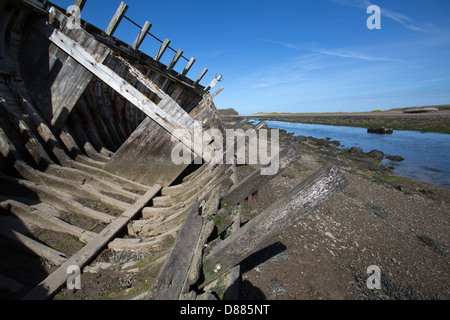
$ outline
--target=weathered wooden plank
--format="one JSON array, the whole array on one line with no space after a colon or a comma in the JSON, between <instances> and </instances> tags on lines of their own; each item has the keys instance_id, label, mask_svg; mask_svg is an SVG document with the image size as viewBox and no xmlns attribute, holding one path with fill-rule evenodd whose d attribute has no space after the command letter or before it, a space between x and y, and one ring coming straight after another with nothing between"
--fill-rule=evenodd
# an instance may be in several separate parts
<instances>
[{"instance_id":1,"label":"weathered wooden plank","mask_svg":"<svg viewBox=\"0 0 450 320\"><path fill-rule=\"evenodd\" d=\"M7 228L7 226L3 224L0 228L0 235L9 239L20 244L14 248L28 252L30 251L37 255L42 257L46 259L52 263L58 266L65 262L67 258L64 254L52 248L42 244L16 231Z\"/></svg>"},{"instance_id":2,"label":"weathered wooden plank","mask_svg":"<svg viewBox=\"0 0 450 320\"><path fill-rule=\"evenodd\" d=\"M240 203L250 196L269 182L278 175L261 175L261 168L259 168L236 185L225 195L222 201L223 204L232 205ZM295 162L299 160L302 157L300 155L293 146L287 146L276 158L278 159L272 159L271 163L278 160L279 165L278 174ZM267 165L270 166L271 164Z\"/></svg>"},{"instance_id":3,"label":"weathered wooden plank","mask_svg":"<svg viewBox=\"0 0 450 320\"><path fill-rule=\"evenodd\" d=\"M195 59L193 58L191 58L184 69L182 73L182 76L186 76L187 74L188 73L195 62Z\"/></svg>"},{"instance_id":4,"label":"weathered wooden plank","mask_svg":"<svg viewBox=\"0 0 450 320\"><path fill-rule=\"evenodd\" d=\"M154 58L155 61L160 61L160 60L165 52L170 43L170 40L166 38L162 44L160 48Z\"/></svg>"},{"instance_id":5,"label":"weathered wooden plank","mask_svg":"<svg viewBox=\"0 0 450 320\"><path fill-rule=\"evenodd\" d=\"M218 90L211 95L211 99L213 99L221 93L224 89L224 87L220 87Z\"/></svg>"},{"instance_id":6,"label":"weathered wooden plank","mask_svg":"<svg viewBox=\"0 0 450 320\"><path fill-rule=\"evenodd\" d=\"M88 0L75 0L74 5L72 6L77 7L79 8L79 12L81 12L83 9L87 1ZM72 13L73 15L73 12Z\"/></svg>"},{"instance_id":7,"label":"weathered wooden plank","mask_svg":"<svg viewBox=\"0 0 450 320\"><path fill-rule=\"evenodd\" d=\"M172 61L170 63L167 68L168 69L170 70L173 69L183 54L183 52L180 48L180 50L178 50Z\"/></svg>"},{"instance_id":8,"label":"weathered wooden plank","mask_svg":"<svg viewBox=\"0 0 450 320\"><path fill-rule=\"evenodd\" d=\"M202 286L206 285L252 254L262 249L270 243L274 238L299 221L303 218L315 208L327 200L333 195L338 192L349 183L339 168L334 165L326 165L288 193L286 197L270 207L227 238L214 249L204 260L203 268L205 276L205 281Z\"/></svg>"},{"instance_id":9,"label":"weathered wooden plank","mask_svg":"<svg viewBox=\"0 0 450 320\"><path fill-rule=\"evenodd\" d=\"M198 155L202 157L203 153L202 148L198 149L196 145L192 145L190 135L187 131L179 130L185 128L184 127L156 105L138 90L106 66L100 63L87 52L81 48L73 41L57 30L52 28L48 36L50 40L76 60L100 79L110 86L135 106L143 111L148 116Z\"/></svg>"},{"instance_id":10,"label":"weathered wooden plank","mask_svg":"<svg viewBox=\"0 0 450 320\"><path fill-rule=\"evenodd\" d=\"M178 236L172 251L162 268L162 269L154 285L151 290L151 294L150 299L155 300L177 300L179 297L183 286L188 275L189 268L198 242L201 230L203 225L203 221L199 213L199 204L196 202L189 213Z\"/></svg>"},{"instance_id":11,"label":"weathered wooden plank","mask_svg":"<svg viewBox=\"0 0 450 320\"><path fill-rule=\"evenodd\" d=\"M121 21L125 15L129 7L123 2L121 2L115 14L109 24L106 30L106 34L110 36L114 34L118 27Z\"/></svg>"},{"instance_id":12,"label":"weathered wooden plank","mask_svg":"<svg viewBox=\"0 0 450 320\"><path fill-rule=\"evenodd\" d=\"M58 141L48 126L35 109L33 104L31 104L25 95L23 86L23 82L16 86L16 81L12 80L9 84L9 87L17 100L35 126L38 133L46 144L47 149L51 150L55 156L62 165L70 166L71 159L63 150Z\"/></svg>"},{"instance_id":13,"label":"weathered wooden plank","mask_svg":"<svg viewBox=\"0 0 450 320\"><path fill-rule=\"evenodd\" d=\"M139 48L145 39L152 25L150 22L146 21L146 22L141 30L139 34L135 40L132 46L132 48L136 50L139 49Z\"/></svg>"},{"instance_id":14,"label":"weathered wooden plank","mask_svg":"<svg viewBox=\"0 0 450 320\"><path fill-rule=\"evenodd\" d=\"M198 84L201 81L208 71L208 69L206 68L204 68L194 83L194 84Z\"/></svg>"},{"instance_id":15,"label":"weathered wooden plank","mask_svg":"<svg viewBox=\"0 0 450 320\"><path fill-rule=\"evenodd\" d=\"M102 250L129 222L133 218L152 200L161 189L161 186L157 185L153 187L130 208L123 213L120 217L115 220L106 228L93 240L90 242L82 249L69 259L59 268L25 296L22 300L42 300L50 298L65 284L69 276L67 272L68 267L76 265L81 269L88 264L90 260Z\"/></svg>"},{"instance_id":16,"label":"weathered wooden plank","mask_svg":"<svg viewBox=\"0 0 450 320\"><path fill-rule=\"evenodd\" d=\"M13 214L23 220L38 226L44 229L67 233L79 238L79 240L86 243L94 238L95 233L89 231L70 224L54 216L46 211L41 210L29 206L17 201L5 198L0 195L0 206L8 206Z\"/></svg>"}]
</instances>

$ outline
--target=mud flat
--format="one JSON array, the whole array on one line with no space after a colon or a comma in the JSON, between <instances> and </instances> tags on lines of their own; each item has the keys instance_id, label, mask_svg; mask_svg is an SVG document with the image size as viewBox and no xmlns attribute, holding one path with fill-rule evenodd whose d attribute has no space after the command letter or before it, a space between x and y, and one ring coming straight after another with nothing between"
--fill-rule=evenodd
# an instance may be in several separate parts
<instances>
[{"instance_id":1,"label":"mud flat","mask_svg":"<svg viewBox=\"0 0 450 320\"><path fill-rule=\"evenodd\" d=\"M233 117L250 117L250 118L271 120L317 124L373 128L389 127L395 130L404 130L428 132L446 133L450 133L450 110L443 108L436 113L413 113L405 114L398 110L379 112L338 113L320 113L266 114L258 114L247 116L230 116Z\"/></svg>"},{"instance_id":2,"label":"mud flat","mask_svg":"<svg viewBox=\"0 0 450 320\"><path fill-rule=\"evenodd\" d=\"M352 152L338 149L332 141L292 136L281 130L281 146L292 145L303 155L298 163L285 170L268 184L259 190L258 195L243 205L242 222L250 219L282 197L285 192L305 179L313 172L331 161L341 168L350 182L349 186L325 204L316 209L310 216L287 229L271 246L253 255L241 264L242 283L240 299L294 300L315 299L359 300L374 299L392 300L405 299L435 299L446 300L450 298L450 272L449 254L450 244L448 236L450 232L450 190L437 187L394 175L392 169L382 164L375 153ZM381 269L381 290L371 290L367 288L368 268L375 265ZM242 176L255 169L251 166L239 166L239 171ZM227 119L226 125L232 126L238 119ZM339 119L334 114L327 119Z\"/></svg>"}]
</instances>

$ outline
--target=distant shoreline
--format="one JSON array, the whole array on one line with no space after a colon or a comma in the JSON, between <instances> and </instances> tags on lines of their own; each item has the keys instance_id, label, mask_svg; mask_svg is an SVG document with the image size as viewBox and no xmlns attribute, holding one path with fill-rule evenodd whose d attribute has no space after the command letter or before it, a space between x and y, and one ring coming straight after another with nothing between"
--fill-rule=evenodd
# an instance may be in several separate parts
<instances>
[{"instance_id":1,"label":"distant shoreline","mask_svg":"<svg viewBox=\"0 0 450 320\"><path fill-rule=\"evenodd\" d=\"M263 114L241 115L222 115L226 118L254 118L262 120L282 121L315 124L371 128L379 128L384 127L396 130L400 130L441 133L450 134L450 110L446 109L440 111L436 113L418 113L404 114L401 110L396 110L373 112L348 112L326 113L279 113Z\"/></svg>"}]
</instances>

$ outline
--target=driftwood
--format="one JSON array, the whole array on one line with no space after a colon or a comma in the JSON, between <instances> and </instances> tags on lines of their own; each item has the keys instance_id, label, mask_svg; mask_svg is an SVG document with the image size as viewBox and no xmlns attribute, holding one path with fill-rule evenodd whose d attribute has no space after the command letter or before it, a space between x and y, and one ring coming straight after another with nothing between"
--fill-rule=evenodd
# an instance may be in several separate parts
<instances>
[{"instance_id":1,"label":"driftwood","mask_svg":"<svg viewBox=\"0 0 450 320\"><path fill-rule=\"evenodd\" d=\"M203 268L205 280L202 286L206 285L226 272L252 254L264 248L268 243L285 230L303 218L315 208L346 186L348 182L341 171L335 165L327 165L318 171L295 188L282 200L273 205L227 238L214 249L209 255L204 258Z\"/></svg>"}]
</instances>

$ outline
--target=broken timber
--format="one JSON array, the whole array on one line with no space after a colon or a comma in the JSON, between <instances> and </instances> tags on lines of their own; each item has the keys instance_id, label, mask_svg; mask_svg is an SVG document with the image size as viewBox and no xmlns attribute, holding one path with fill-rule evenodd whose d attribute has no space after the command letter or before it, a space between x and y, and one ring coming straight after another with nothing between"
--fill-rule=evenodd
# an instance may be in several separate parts
<instances>
[{"instance_id":1,"label":"broken timber","mask_svg":"<svg viewBox=\"0 0 450 320\"><path fill-rule=\"evenodd\" d=\"M26 299L48 299L57 294L68 279L67 266L76 265L83 269L105 249L113 251L129 250L150 253L158 258L158 263L150 262L154 272L148 281L155 281L151 291L144 289L141 298L166 299L200 299L213 297L212 291L220 298L229 297L230 287L239 277L239 263L253 252L265 246L271 239L340 189L346 182L336 167L326 167L292 191L288 197L262 213L241 228L240 202L277 176L262 176L259 169L241 181L237 180L236 165L174 165L170 159L171 149L180 141L200 156L210 140L200 147L191 145L192 131L199 122L207 129L225 130L213 100L223 89L210 93L223 77L219 74L205 87L199 84L209 69L204 68L195 81L185 77L196 60L183 58L183 50L178 50L168 67L160 62L165 51L172 50L169 39L162 42L156 55L149 56L138 50L152 26L147 21L132 46L114 37L115 30L124 17L128 7L123 1L105 32L85 21L73 29L77 8L68 13L45 0L1 0L0 7L0 235L11 246L7 249L27 256L26 261L37 259L57 270L49 275L37 272L38 279L27 282L27 276L17 279L0 265L0 279L6 279L14 289L15 297ZM280 171L298 161L301 156L289 146L279 155ZM181 57L188 62L180 74L173 69ZM87 0L76 0L75 5L82 10ZM266 125L262 122L251 131L251 135ZM238 141L249 135L247 131Z\"/></svg>"},{"instance_id":2,"label":"broken timber","mask_svg":"<svg viewBox=\"0 0 450 320\"><path fill-rule=\"evenodd\" d=\"M261 168L260 168L248 176L238 184L232 187L224 197L222 200L223 206L232 206L240 203L273 179L277 175L261 175ZM285 148L281 153L271 160L271 162L266 166L270 166L275 160L279 164L278 168L278 173L279 173L300 159L300 155L295 149L294 147L290 146Z\"/></svg>"},{"instance_id":3,"label":"broken timber","mask_svg":"<svg viewBox=\"0 0 450 320\"><path fill-rule=\"evenodd\" d=\"M295 188L282 200L274 204L227 238L214 249L214 251L204 258L203 267L205 278L203 286L209 283L252 254L264 248L272 240L278 235L288 228L296 223L315 208L346 186L348 183L342 172L335 165L327 165L318 171Z\"/></svg>"},{"instance_id":4,"label":"broken timber","mask_svg":"<svg viewBox=\"0 0 450 320\"><path fill-rule=\"evenodd\" d=\"M129 222L133 218L152 200L161 189L161 186L156 185L152 188L129 209L125 211L122 215L115 220L95 238L90 242L81 250L61 265L59 269L43 281L33 290L26 295L22 300L43 300L53 296L66 282L69 276L67 273L68 267L75 265L81 269L113 239Z\"/></svg>"},{"instance_id":5,"label":"broken timber","mask_svg":"<svg viewBox=\"0 0 450 320\"><path fill-rule=\"evenodd\" d=\"M179 132L184 132L176 129L189 129L183 126L156 105L139 91L106 66L100 63L87 52L81 48L72 40L56 29L51 30L50 25L48 31L52 33L48 35L49 40L63 50L96 76L105 82L126 99L142 111L189 148L202 158L203 150L196 148L191 142L191 137Z\"/></svg>"},{"instance_id":6,"label":"broken timber","mask_svg":"<svg viewBox=\"0 0 450 320\"><path fill-rule=\"evenodd\" d=\"M191 209L177 238L176 242L170 255L166 261L156 282L152 289L151 299L156 300L177 300L180 295L182 287L188 274L189 268L198 240L203 225L203 221L199 211L198 200Z\"/></svg>"}]
</instances>

